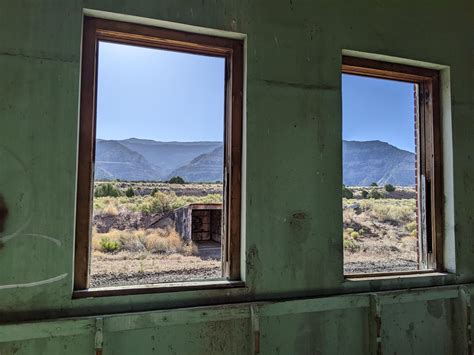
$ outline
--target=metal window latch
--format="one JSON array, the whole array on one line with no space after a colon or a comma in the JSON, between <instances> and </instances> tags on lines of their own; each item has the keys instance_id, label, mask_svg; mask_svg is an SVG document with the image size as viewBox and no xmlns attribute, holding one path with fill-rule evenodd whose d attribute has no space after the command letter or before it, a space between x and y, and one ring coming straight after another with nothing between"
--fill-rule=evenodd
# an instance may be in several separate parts
<instances>
[{"instance_id":1,"label":"metal window latch","mask_svg":"<svg viewBox=\"0 0 474 355\"><path fill-rule=\"evenodd\" d=\"M0 193L0 233L4 231L6 220L9 212L5 202L4 198Z\"/></svg>"}]
</instances>

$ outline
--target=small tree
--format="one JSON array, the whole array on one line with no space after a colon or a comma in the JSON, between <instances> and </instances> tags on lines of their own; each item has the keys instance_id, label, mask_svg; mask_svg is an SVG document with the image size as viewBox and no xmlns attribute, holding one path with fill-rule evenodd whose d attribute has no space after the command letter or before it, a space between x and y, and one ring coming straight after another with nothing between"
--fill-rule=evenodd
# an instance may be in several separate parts
<instances>
[{"instance_id":1,"label":"small tree","mask_svg":"<svg viewBox=\"0 0 474 355\"><path fill-rule=\"evenodd\" d=\"M383 197L381 193L376 190L372 190L369 194L369 197L375 199L379 199Z\"/></svg>"},{"instance_id":2,"label":"small tree","mask_svg":"<svg viewBox=\"0 0 474 355\"><path fill-rule=\"evenodd\" d=\"M353 197L353 192L349 189L344 186L346 185L343 185L342 188L342 194L343 198L350 199L354 198Z\"/></svg>"},{"instance_id":3,"label":"small tree","mask_svg":"<svg viewBox=\"0 0 474 355\"><path fill-rule=\"evenodd\" d=\"M375 187L379 186L378 185L376 182L372 182L370 186Z\"/></svg>"},{"instance_id":4,"label":"small tree","mask_svg":"<svg viewBox=\"0 0 474 355\"><path fill-rule=\"evenodd\" d=\"M125 195L130 198L131 196L132 198L135 194L133 188L130 186L126 191Z\"/></svg>"},{"instance_id":5,"label":"small tree","mask_svg":"<svg viewBox=\"0 0 474 355\"><path fill-rule=\"evenodd\" d=\"M365 190L363 190L362 189L361 194L364 199L368 198L369 192Z\"/></svg>"},{"instance_id":6,"label":"small tree","mask_svg":"<svg viewBox=\"0 0 474 355\"><path fill-rule=\"evenodd\" d=\"M168 182L168 183L173 184L185 184L185 183L184 179L179 176L174 176L176 177L172 177Z\"/></svg>"},{"instance_id":7,"label":"small tree","mask_svg":"<svg viewBox=\"0 0 474 355\"><path fill-rule=\"evenodd\" d=\"M386 184L384 187L387 192L394 192L396 189L393 185L389 184Z\"/></svg>"}]
</instances>

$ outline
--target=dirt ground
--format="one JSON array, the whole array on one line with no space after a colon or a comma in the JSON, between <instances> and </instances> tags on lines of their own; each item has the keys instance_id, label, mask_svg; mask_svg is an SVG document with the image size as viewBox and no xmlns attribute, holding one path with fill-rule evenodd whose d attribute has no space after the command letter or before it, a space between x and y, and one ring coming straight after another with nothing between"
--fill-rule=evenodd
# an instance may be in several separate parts
<instances>
[{"instance_id":1,"label":"dirt ground","mask_svg":"<svg viewBox=\"0 0 474 355\"><path fill-rule=\"evenodd\" d=\"M204 280L217 279L221 278L221 261L217 259L210 259L204 260L197 256L185 256L178 254L165 255L137 252L131 252L125 251L112 254L95 251L92 253L91 268L91 287L101 287L131 285L149 284L198 280Z\"/></svg>"}]
</instances>

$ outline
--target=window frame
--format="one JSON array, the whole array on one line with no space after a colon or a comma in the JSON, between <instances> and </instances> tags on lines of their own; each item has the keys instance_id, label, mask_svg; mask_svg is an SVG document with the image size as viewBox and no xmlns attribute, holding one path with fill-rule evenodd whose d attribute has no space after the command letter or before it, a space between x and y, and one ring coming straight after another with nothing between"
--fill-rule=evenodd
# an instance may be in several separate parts
<instances>
[{"instance_id":1,"label":"window frame","mask_svg":"<svg viewBox=\"0 0 474 355\"><path fill-rule=\"evenodd\" d=\"M400 275L423 274L444 271L443 252L444 240L443 203L443 164L440 104L440 71L408 65L343 55L341 73L383 79L401 81L416 84L415 89L416 100L415 105L417 152L416 156L417 216L421 215L425 217L427 222L424 228L422 236L418 238L419 242L419 263L423 268L418 270L406 271L344 274L344 278L366 278ZM424 192L420 189L421 185L425 186ZM421 205L420 201L427 201Z\"/></svg>"},{"instance_id":2,"label":"window frame","mask_svg":"<svg viewBox=\"0 0 474 355\"><path fill-rule=\"evenodd\" d=\"M164 292L171 292L183 290L221 288L242 286L241 275L241 197L243 104L244 58L244 41L239 39L213 36L118 21L108 20L84 16L80 98L79 137L77 180L74 274L74 293L76 297ZM126 286L118 286L103 288L89 288L90 269L91 232L93 193L95 148L97 77L98 53L98 45L99 41L131 45L225 58L224 163L223 210L222 263L223 279L214 281L205 280Z\"/></svg>"}]
</instances>

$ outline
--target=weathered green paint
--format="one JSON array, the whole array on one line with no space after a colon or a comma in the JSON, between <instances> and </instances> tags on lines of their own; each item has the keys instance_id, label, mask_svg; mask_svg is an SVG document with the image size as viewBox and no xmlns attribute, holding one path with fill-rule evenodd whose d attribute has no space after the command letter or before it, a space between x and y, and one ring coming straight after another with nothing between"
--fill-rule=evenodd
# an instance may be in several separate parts
<instances>
[{"instance_id":1,"label":"weathered green paint","mask_svg":"<svg viewBox=\"0 0 474 355\"><path fill-rule=\"evenodd\" d=\"M0 329L0 354L82 354L94 352L95 315L133 313L104 318L104 354L201 354L243 354L252 352L252 333L248 301L271 301L303 297L307 300L261 305L260 333L262 354L366 354L371 348L369 306L367 295L336 296L340 294L474 282L474 150L474 73L473 66L474 2L465 0L451 2L420 0L412 1L270 0L139 0L1 0L0 5L0 189L11 211L3 237L13 235L0 250L0 322L84 316L89 318ZM72 300L76 157L82 12L84 8L175 22L247 34L247 123L246 210L244 264L247 288L135 296ZM340 60L342 49L382 54L449 66L451 83L453 168L456 274L367 281L343 281L342 267L340 184L342 177ZM461 354L465 352L463 298L458 297L457 290L432 288L429 293L398 292L396 298L382 297L382 340L384 353L412 354ZM198 315L201 310L173 310L181 307L235 303L230 309L225 306L205 308L211 316ZM162 325L164 314L156 311L165 308L172 325ZM50 279L50 283L38 285L38 281ZM333 294L323 301L315 298Z\"/></svg>"}]
</instances>

